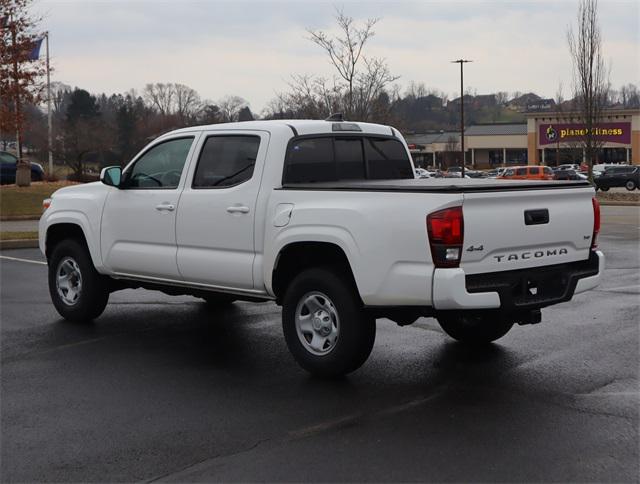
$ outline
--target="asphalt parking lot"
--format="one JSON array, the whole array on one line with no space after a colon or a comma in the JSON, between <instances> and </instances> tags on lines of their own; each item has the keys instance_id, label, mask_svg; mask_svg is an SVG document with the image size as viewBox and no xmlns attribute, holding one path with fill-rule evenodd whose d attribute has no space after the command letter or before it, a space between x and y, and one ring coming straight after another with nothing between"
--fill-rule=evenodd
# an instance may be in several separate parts
<instances>
[{"instance_id":1,"label":"asphalt parking lot","mask_svg":"<svg viewBox=\"0 0 640 484\"><path fill-rule=\"evenodd\" d=\"M106 312L92 325L76 325L61 320L49 301L44 260L36 249L3 251L1 255L1 475L2 482L51 481L539 481L638 482L639 470L640 223L638 207L604 207L600 246L608 256L604 282L598 290L576 296L573 301L544 310L542 324L514 328L506 337L483 349L470 349L447 338L434 320L422 319L412 326L400 328L388 320L378 320L378 335L371 358L359 371L340 381L323 381L308 377L291 359L281 333L279 308L273 304L238 303L219 313L210 312L196 299L132 289L113 294Z\"/></svg>"}]
</instances>

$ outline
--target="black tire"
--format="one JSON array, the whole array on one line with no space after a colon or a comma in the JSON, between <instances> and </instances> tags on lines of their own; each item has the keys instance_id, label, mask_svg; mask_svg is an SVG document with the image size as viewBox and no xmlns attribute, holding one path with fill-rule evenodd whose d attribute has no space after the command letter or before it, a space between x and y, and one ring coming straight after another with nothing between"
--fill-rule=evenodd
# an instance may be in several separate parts
<instances>
[{"instance_id":1,"label":"black tire","mask_svg":"<svg viewBox=\"0 0 640 484\"><path fill-rule=\"evenodd\" d=\"M633 180L627 180L625 183L625 187L628 191L632 191L636 189L637 187L636 182Z\"/></svg>"},{"instance_id":2,"label":"black tire","mask_svg":"<svg viewBox=\"0 0 640 484\"><path fill-rule=\"evenodd\" d=\"M207 308L214 309L230 305L235 302L236 299L230 295L216 293L212 293L202 297L206 304Z\"/></svg>"},{"instance_id":3,"label":"black tire","mask_svg":"<svg viewBox=\"0 0 640 484\"><path fill-rule=\"evenodd\" d=\"M599 187L599 190L604 191L602 192L606 192L609 191L609 187Z\"/></svg>"},{"instance_id":4,"label":"black tire","mask_svg":"<svg viewBox=\"0 0 640 484\"><path fill-rule=\"evenodd\" d=\"M54 248L48 262L48 278L50 295L55 308L62 317L73 322L89 322L102 314L108 302L110 292L108 282L105 277L99 274L93 265L88 249L79 241L72 239L67 239L58 243ZM80 274L81 288L75 302L71 303L67 302L58 290L58 284L57 277L63 262L67 262L69 267L77 267ZM62 288L62 294L70 295L68 289L66 294ZM77 280L77 276L69 278Z\"/></svg>"},{"instance_id":5,"label":"black tire","mask_svg":"<svg viewBox=\"0 0 640 484\"><path fill-rule=\"evenodd\" d=\"M375 339L376 330L375 319L365 313L356 288L349 275L329 268L313 268L304 271L295 278L288 287L284 296L282 318L284 335L288 348L299 365L312 374L321 377L337 377L355 371L366 361L371 352ZM307 334L299 333L296 319L300 304L305 311L304 301L319 294L319 300L329 307L338 318L329 317L333 320L332 327L336 327L336 338L328 350L323 348L324 354L314 354ZM308 316L315 320L310 311Z\"/></svg>"},{"instance_id":6,"label":"black tire","mask_svg":"<svg viewBox=\"0 0 640 484\"><path fill-rule=\"evenodd\" d=\"M486 344L496 340L503 336L510 330L515 322L499 316L476 315L455 313L456 314L438 316L438 321L443 330L451 337L461 342L469 344Z\"/></svg>"}]
</instances>

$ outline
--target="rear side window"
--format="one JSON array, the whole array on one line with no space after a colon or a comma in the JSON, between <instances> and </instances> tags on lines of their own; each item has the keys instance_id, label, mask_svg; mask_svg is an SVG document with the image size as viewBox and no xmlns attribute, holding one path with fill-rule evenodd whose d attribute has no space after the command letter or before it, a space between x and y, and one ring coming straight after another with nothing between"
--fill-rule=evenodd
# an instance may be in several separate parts
<instances>
[{"instance_id":1,"label":"rear side window","mask_svg":"<svg viewBox=\"0 0 640 484\"><path fill-rule=\"evenodd\" d=\"M337 180L360 179L366 178L362 140L357 138L353 139L348 138L342 139L339 138L335 140L335 152L337 175Z\"/></svg>"},{"instance_id":2,"label":"rear side window","mask_svg":"<svg viewBox=\"0 0 640 484\"><path fill-rule=\"evenodd\" d=\"M289 146L284 172L283 183L327 182L331 181L361 179L410 179L414 178L411 162L402 143L394 139L367 137L321 137L294 140Z\"/></svg>"},{"instance_id":3,"label":"rear side window","mask_svg":"<svg viewBox=\"0 0 640 484\"><path fill-rule=\"evenodd\" d=\"M206 139L199 158L193 182L193 188L222 188L239 184L251 179L253 173L260 142L260 138L256 136L232 135L234 136L212 136Z\"/></svg>"},{"instance_id":4,"label":"rear side window","mask_svg":"<svg viewBox=\"0 0 640 484\"><path fill-rule=\"evenodd\" d=\"M330 138L313 138L295 141L290 145L287 157L287 163L284 178L285 182L294 183L332 181L336 181L336 173L333 152L333 140Z\"/></svg>"},{"instance_id":5,"label":"rear side window","mask_svg":"<svg viewBox=\"0 0 640 484\"><path fill-rule=\"evenodd\" d=\"M414 178L407 153L403 146L399 141L391 139L365 138L364 142L369 174L368 179L401 179Z\"/></svg>"},{"instance_id":6,"label":"rear side window","mask_svg":"<svg viewBox=\"0 0 640 484\"><path fill-rule=\"evenodd\" d=\"M518 176L526 176L527 173L527 169L525 168L517 168L515 172L515 175Z\"/></svg>"},{"instance_id":7,"label":"rear side window","mask_svg":"<svg viewBox=\"0 0 640 484\"><path fill-rule=\"evenodd\" d=\"M540 174L539 169L538 167L531 167L529 170L531 175L538 175Z\"/></svg>"}]
</instances>

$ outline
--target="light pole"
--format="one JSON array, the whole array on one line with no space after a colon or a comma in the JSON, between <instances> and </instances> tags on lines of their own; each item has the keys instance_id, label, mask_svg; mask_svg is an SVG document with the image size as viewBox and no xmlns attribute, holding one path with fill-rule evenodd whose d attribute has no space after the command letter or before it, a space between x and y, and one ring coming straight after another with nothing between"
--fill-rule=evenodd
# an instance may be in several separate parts
<instances>
[{"instance_id":1,"label":"light pole","mask_svg":"<svg viewBox=\"0 0 640 484\"><path fill-rule=\"evenodd\" d=\"M460 127L461 152L462 158L462 165L461 178L465 178L465 161L464 138L464 95L463 72L463 64L466 63L472 62L471 60L459 59L451 62L460 64L460 90L461 94L460 101L461 116Z\"/></svg>"}]
</instances>

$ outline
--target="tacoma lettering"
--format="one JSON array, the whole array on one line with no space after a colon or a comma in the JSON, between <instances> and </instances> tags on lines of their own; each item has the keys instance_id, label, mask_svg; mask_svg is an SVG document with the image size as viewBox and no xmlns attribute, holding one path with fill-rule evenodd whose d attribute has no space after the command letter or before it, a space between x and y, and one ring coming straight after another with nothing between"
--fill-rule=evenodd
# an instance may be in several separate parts
<instances>
[{"instance_id":1,"label":"tacoma lettering","mask_svg":"<svg viewBox=\"0 0 640 484\"><path fill-rule=\"evenodd\" d=\"M525 260L533 258L538 258L556 256L564 255L568 254L568 250L565 248L558 249L548 249L545 251L540 250L533 253L529 252L516 253L505 255L496 255L492 257L498 262L502 262L505 257L507 261Z\"/></svg>"}]
</instances>

